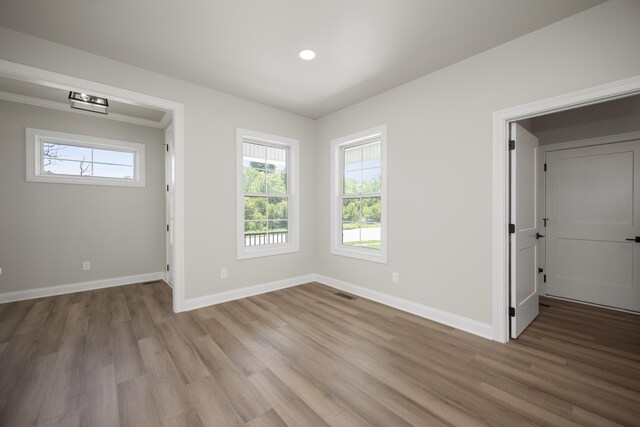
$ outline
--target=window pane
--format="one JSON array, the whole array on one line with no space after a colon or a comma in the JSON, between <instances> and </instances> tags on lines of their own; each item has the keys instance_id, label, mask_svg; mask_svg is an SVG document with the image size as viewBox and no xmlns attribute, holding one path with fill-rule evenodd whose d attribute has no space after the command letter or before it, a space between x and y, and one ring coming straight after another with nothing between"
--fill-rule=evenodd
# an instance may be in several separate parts
<instances>
[{"instance_id":1,"label":"window pane","mask_svg":"<svg viewBox=\"0 0 640 427\"><path fill-rule=\"evenodd\" d=\"M267 206L267 197L250 197L246 196L248 197L244 197L244 220L266 220Z\"/></svg>"},{"instance_id":2,"label":"window pane","mask_svg":"<svg viewBox=\"0 0 640 427\"><path fill-rule=\"evenodd\" d=\"M368 198L343 199L342 218L342 243L351 246L356 246L371 249L380 249L381 235L381 216L380 212L381 205L381 201L380 197L372 197Z\"/></svg>"},{"instance_id":3,"label":"window pane","mask_svg":"<svg viewBox=\"0 0 640 427\"><path fill-rule=\"evenodd\" d=\"M245 234L258 233L266 233L267 229L266 221L245 221Z\"/></svg>"},{"instance_id":4,"label":"window pane","mask_svg":"<svg viewBox=\"0 0 640 427\"><path fill-rule=\"evenodd\" d=\"M269 231L268 240L269 244L279 244L288 242L288 221L284 220L285 221L269 221L268 225Z\"/></svg>"},{"instance_id":5,"label":"window pane","mask_svg":"<svg viewBox=\"0 0 640 427\"><path fill-rule=\"evenodd\" d=\"M381 246L381 225L378 221L378 223L370 223L362 224L360 238L361 237L360 246L366 248L379 250Z\"/></svg>"},{"instance_id":6,"label":"window pane","mask_svg":"<svg viewBox=\"0 0 640 427\"><path fill-rule=\"evenodd\" d=\"M373 169L366 169L362 171L362 184L361 189L362 193L379 193L381 188L380 184L381 182L381 168L375 168Z\"/></svg>"},{"instance_id":7,"label":"window pane","mask_svg":"<svg viewBox=\"0 0 640 427\"><path fill-rule=\"evenodd\" d=\"M268 224L268 230L270 233L287 232L288 230L288 221L284 220L277 220L275 221L269 221Z\"/></svg>"},{"instance_id":8,"label":"window pane","mask_svg":"<svg viewBox=\"0 0 640 427\"><path fill-rule=\"evenodd\" d=\"M380 223L372 224L367 224L343 222L342 239L342 244L352 246L356 246L371 249L380 250L381 246L381 228Z\"/></svg>"},{"instance_id":9,"label":"window pane","mask_svg":"<svg viewBox=\"0 0 640 427\"><path fill-rule=\"evenodd\" d=\"M44 142L42 147L43 151L44 164L47 165L48 159L81 160L91 161L91 148L51 143Z\"/></svg>"},{"instance_id":10,"label":"window pane","mask_svg":"<svg viewBox=\"0 0 640 427\"><path fill-rule=\"evenodd\" d=\"M361 204L360 199L343 199L342 218L342 222L359 222L361 213Z\"/></svg>"},{"instance_id":11,"label":"window pane","mask_svg":"<svg viewBox=\"0 0 640 427\"><path fill-rule=\"evenodd\" d=\"M245 221L245 225L244 242L245 246L258 246L268 244L266 229L267 230L266 221Z\"/></svg>"},{"instance_id":12,"label":"window pane","mask_svg":"<svg viewBox=\"0 0 640 427\"><path fill-rule=\"evenodd\" d=\"M362 146L358 146L351 148L346 148L344 151L344 171L350 171L362 169Z\"/></svg>"},{"instance_id":13,"label":"window pane","mask_svg":"<svg viewBox=\"0 0 640 427\"><path fill-rule=\"evenodd\" d=\"M379 223L381 220L381 199L378 197L374 198L361 198L361 206L362 210L361 219L362 222L367 224L372 223Z\"/></svg>"},{"instance_id":14,"label":"window pane","mask_svg":"<svg viewBox=\"0 0 640 427\"><path fill-rule=\"evenodd\" d=\"M63 160L54 160L52 159L48 161L46 159L43 174L65 175L80 176L91 176L92 173L91 168L91 163L87 162Z\"/></svg>"},{"instance_id":15,"label":"window pane","mask_svg":"<svg viewBox=\"0 0 640 427\"><path fill-rule=\"evenodd\" d=\"M99 164L93 164L93 177L99 177L116 178L132 180L134 177L134 171L132 166L107 165Z\"/></svg>"},{"instance_id":16,"label":"window pane","mask_svg":"<svg viewBox=\"0 0 640 427\"><path fill-rule=\"evenodd\" d=\"M288 198L275 198L271 197L268 201L268 207L269 219L273 220L288 219Z\"/></svg>"},{"instance_id":17,"label":"window pane","mask_svg":"<svg viewBox=\"0 0 640 427\"><path fill-rule=\"evenodd\" d=\"M342 221L342 244L354 246L359 246L360 242L360 224L356 222L348 222Z\"/></svg>"},{"instance_id":18,"label":"window pane","mask_svg":"<svg viewBox=\"0 0 640 427\"><path fill-rule=\"evenodd\" d=\"M264 171L253 169L255 168L244 168L243 177L243 186L244 192L253 193L266 193L266 175Z\"/></svg>"},{"instance_id":19,"label":"window pane","mask_svg":"<svg viewBox=\"0 0 640 427\"><path fill-rule=\"evenodd\" d=\"M360 170L355 171L345 172L344 175L343 193L348 195L361 193L362 185L362 171Z\"/></svg>"},{"instance_id":20,"label":"window pane","mask_svg":"<svg viewBox=\"0 0 640 427\"><path fill-rule=\"evenodd\" d=\"M266 146L266 162L267 164L266 169L269 171L277 171L282 172L286 171L287 167L287 150L285 149Z\"/></svg>"},{"instance_id":21,"label":"window pane","mask_svg":"<svg viewBox=\"0 0 640 427\"><path fill-rule=\"evenodd\" d=\"M362 146L362 160L363 158L362 167L365 168L370 168L381 167L381 146L380 142L377 142L368 144Z\"/></svg>"},{"instance_id":22,"label":"window pane","mask_svg":"<svg viewBox=\"0 0 640 427\"><path fill-rule=\"evenodd\" d=\"M243 167L251 167L264 170L265 168L265 155L266 157L265 148L267 148L263 145L254 144L246 142L243 145Z\"/></svg>"},{"instance_id":23,"label":"window pane","mask_svg":"<svg viewBox=\"0 0 640 427\"><path fill-rule=\"evenodd\" d=\"M132 152L117 151L111 150L93 149L93 160L94 162L115 164L129 166L134 166L134 153Z\"/></svg>"},{"instance_id":24,"label":"window pane","mask_svg":"<svg viewBox=\"0 0 640 427\"><path fill-rule=\"evenodd\" d=\"M267 172L267 192L270 194L287 194L287 176L286 172Z\"/></svg>"}]
</instances>

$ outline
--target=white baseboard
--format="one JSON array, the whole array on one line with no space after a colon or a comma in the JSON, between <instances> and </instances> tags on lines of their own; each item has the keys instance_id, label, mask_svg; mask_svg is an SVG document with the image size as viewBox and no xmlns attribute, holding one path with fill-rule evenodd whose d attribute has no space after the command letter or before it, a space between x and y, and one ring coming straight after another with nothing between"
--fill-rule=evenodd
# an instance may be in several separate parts
<instances>
[{"instance_id":1,"label":"white baseboard","mask_svg":"<svg viewBox=\"0 0 640 427\"><path fill-rule=\"evenodd\" d=\"M184 302L185 311L193 310L204 307L257 295L306 283L312 282L316 278L313 273L308 275L300 276L262 284L242 288L195 298L187 299Z\"/></svg>"},{"instance_id":2,"label":"white baseboard","mask_svg":"<svg viewBox=\"0 0 640 427\"><path fill-rule=\"evenodd\" d=\"M90 281L56 286L4 293L0 293L0 303L18 301L45 297L85 291L145 282L160 280L164 280L164 272L151 273Z\"/></svg>"},{"instance_id":3,"label":"white baseboard","mask_svg":"<svg viewBox=\"0 0 640 427\"><path fill-rule=\"evenodd\" d=\"M356 285L322 275L317 274L313 276L315 281L355 295L422 317L449 326L492 340L494 339L494 329L492 325L450 313L434 308Z\"/></svg>"},{"instance_id":4,"label":"white baseboard","mask_svg":"<svg viewBox=\"0 0 640 427\"><path fill-rule=\"evenodd\" d=\"M329 277L317 274L310 274L271 282L185 300L184 305L186 311L244 298L315 281L358 296L434 321L489 339L494 339L494 329L492 325L473 320L424 305ZM157 272L116 278L99 280L16 292L0 293L0 303L31 299L77 292L165 279L165 272Z\"/></svg>"}]
</instances>

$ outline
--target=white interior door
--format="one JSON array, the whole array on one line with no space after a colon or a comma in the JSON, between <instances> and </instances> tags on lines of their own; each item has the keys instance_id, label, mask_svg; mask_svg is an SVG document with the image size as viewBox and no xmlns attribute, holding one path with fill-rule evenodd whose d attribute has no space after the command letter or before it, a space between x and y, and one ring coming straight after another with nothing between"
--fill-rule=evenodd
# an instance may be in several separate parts
<instances>
[{"instance_id":1,"label":"white interior door","mask_svg":"<svg viewBox=\"0 0 640 427\"><path fill-rule=\"evenodd\" d=\"M173 138L173 126L169 126L165 132L165 172L166 194L166 222L167 226L166 237L166 250L167 248L166 261L167 265L166 270L166 280L172 287L174 278L173 270L173 255L174 233L174 206L175 184L175 160Z\"/></svg>"},{"instance_id":2,"label":"white interior door","mask_svg":"<svg viewBox=\"0 0 640 427\"><path fill-rule=\"evenodd\" d=\"M635 242L636 236L640 237L640 140L620 143L555 151L546 153L547 172L546 176L547 232L547 294L597 304L636 311L640 311L640 242Z\"/></svg>"},{"instance_id":3,"label":"white interior door","mask_svg":"<svg viewBox=\"0 0 640 427\"><path fill-rule=\"evenodd\" d=\"M511 140L515 142L515 148L511 150L511 172L510 255L511 281L510 294L511 338L517 338L522 332L537 316L539 312L538 283L538 181L538 139L521 126L512 122L510 132Z\"/></svg>"}]
</instances>

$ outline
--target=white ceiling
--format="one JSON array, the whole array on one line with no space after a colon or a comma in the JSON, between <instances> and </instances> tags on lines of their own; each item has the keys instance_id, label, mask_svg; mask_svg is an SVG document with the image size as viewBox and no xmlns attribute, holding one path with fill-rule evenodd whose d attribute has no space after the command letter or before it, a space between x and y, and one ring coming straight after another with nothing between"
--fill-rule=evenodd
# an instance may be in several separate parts
<instances>
[{"instance_id":1,"label":"white ceiling","mask_svg":"<svg viewBox=\"0 0 640 427\"><path fill-rule=\"evenodd\" d=\"M604 0L238 0L84 0L1 0L0 5L0 25L89 52L314 118L333 112L594 6ZM315 61L307 62L297 58L297 51L312 47L318 55Z\"/></svg>"}]
</instances>

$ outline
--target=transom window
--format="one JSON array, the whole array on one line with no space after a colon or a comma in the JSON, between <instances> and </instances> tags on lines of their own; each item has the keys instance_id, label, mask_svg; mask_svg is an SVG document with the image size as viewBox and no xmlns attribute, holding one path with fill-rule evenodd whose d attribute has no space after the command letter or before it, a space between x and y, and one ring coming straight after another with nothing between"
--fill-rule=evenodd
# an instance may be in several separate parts
<instances>
[{"instance_id":1,"label":"transom window","mask_svg":"<svg viewBox=\"0 0 640 427\"><path fill-rule=\"evenodd\" d=\"M332 141L332 161L334 173L332 177L332 228L334 234L332 238L332 253L380 262L386 262L385 199L385 173L386 129L384 126Z\"/></svg>"},{"instance_id":2,"label":"transom window","mask_svg":"<svg viewBox=\"0 0 640 427\"><path fill-rule=\"evenodd\" d=\"M240 194L239 207L241 214L239 232L238 257L243 258L270 255L298 250L297 223L297 205L295 164L297 160L297 141L275 136L239 129L238 134L240 172L239 179Z\"/></svg>"},{"instance_id":3,"label":"transom window","mask_svg":"<svg viewBox=\"0 0 640 427\"><path fill-rule=\"evenodd\" d=\"M34 129L27 129L27 181L101 185L144 186L144 145L130 142L110 140L86 136Z\"/></svg>"},{"instance_id":4,"label":"transom window","mask_svg":"<svg viewBox=\"0 0 640 427\"><path fill-rule=\"evenodd\" d=\"M91 147L70 144L64 144L43 140L40 145L41 153L41 170L43 174L74 176L86 176L132 180L134 175L135 154L134 150L116 149L98 149Z\"/></svg>"}]
</instances>

